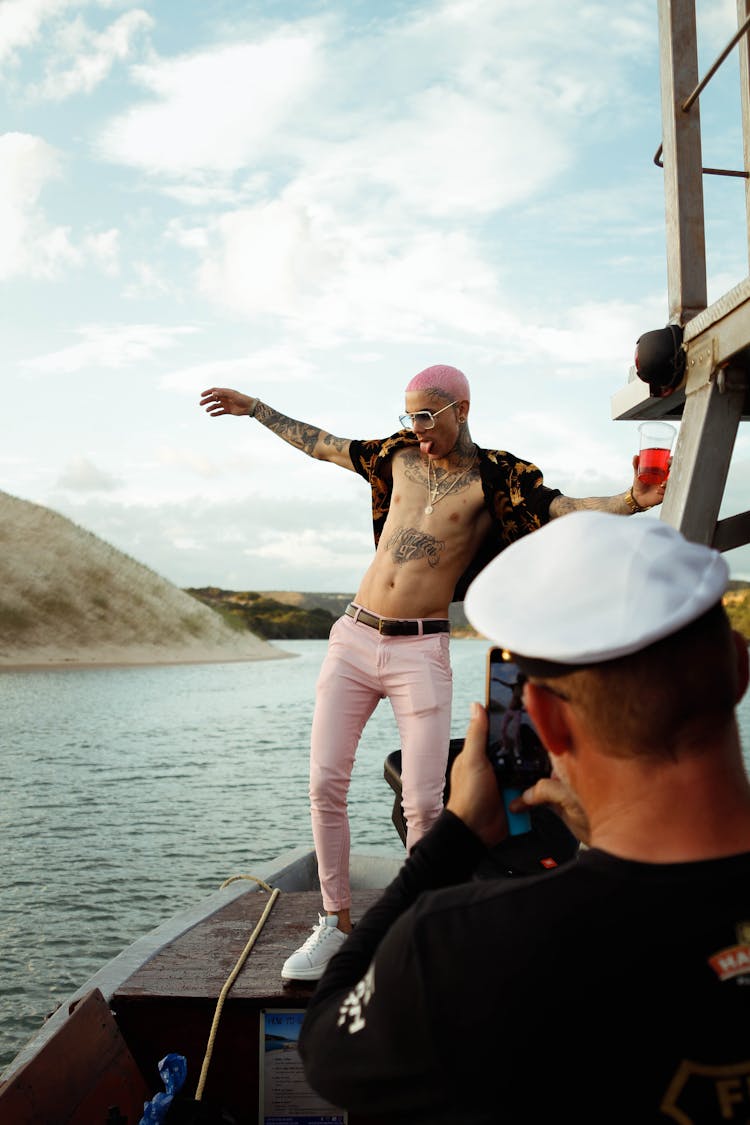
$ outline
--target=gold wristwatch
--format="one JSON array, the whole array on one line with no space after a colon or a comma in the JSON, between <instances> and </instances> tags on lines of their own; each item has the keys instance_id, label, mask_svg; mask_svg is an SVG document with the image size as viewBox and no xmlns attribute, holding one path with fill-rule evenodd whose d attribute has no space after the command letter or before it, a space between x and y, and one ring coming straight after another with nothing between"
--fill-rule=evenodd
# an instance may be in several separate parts
<instances>
[{"instance_id":1,"label":"gold wristwatch","mask_svg":"<svg viewBox=\"0 0 750 1125\"><path fill-rule=\"evenodd\" d=\"M640 505L639 504L633 494L632 485L625 494L624 498L631 514L634 514L648 510Z\"/></svg>"}]
</instances>

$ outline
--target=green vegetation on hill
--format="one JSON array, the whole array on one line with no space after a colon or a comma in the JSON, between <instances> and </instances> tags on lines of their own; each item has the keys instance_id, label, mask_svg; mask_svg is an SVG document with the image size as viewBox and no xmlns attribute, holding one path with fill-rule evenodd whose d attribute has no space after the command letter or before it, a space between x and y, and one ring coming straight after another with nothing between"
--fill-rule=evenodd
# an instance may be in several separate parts
<instances>
[{"instance_id":1,"label":"green vegetation on hill","mask_svg":"<svg viewBox=\"0 0 750 1125\"><path fill-rule=\"evenodd\" d=\"M267 639L327 639L332 623L343 613L353 594L322 594L278 591L271 592L231 591L213 587L189 588L185 591L217 612L238 630L248 629L258 636ZM750 584L740 581L731 581L724 601L732 626L750 642ZM450 608L452 636L477 636L466 620L462 605L455 603Z\"/></svg>"},{"instance_id":2,"label":"green vegetation on hill","mask_svg":"<svg viewBox=\"0 0 750 1125\"><path fill-rule=\"evenodd\" d=\"M322 607L290 604L260 593L248 591L243 592L227 591L214 587L188 588L187 593L219 612L225 619L239 628L246 628L256 635L265 639L326 639L337 616Z\"/></svg>"},{"instance_id":3,"label":"green vegetation on hill","mask_svg":"<svg viewBox=\"0 0 750 1125\"><path fill-rule=\"evenodd\" d=\"M728 615L733 628L743 635L750 644L750 588L747 583L731 582L728 590L724 597L723 601Z\"/></svg>"},{"instance_id":4,"label":"green vegetation on hill","mask_svg":"<svg viewBox=\"0 0 750 1125\"><path fill-rule=\"evenodd\" d=\"M266 639L326 639L335 620L342 615L354 596L352 593L309 593L289 591L270 591L262 592L225 590L217 587L187 588L186 592L218 612L231 624L240 629L247 628L260 637ZM454 637L477 636L468 624L461 604L457 603L450 606L451 633Z\"/></svg>"}]
</instances>

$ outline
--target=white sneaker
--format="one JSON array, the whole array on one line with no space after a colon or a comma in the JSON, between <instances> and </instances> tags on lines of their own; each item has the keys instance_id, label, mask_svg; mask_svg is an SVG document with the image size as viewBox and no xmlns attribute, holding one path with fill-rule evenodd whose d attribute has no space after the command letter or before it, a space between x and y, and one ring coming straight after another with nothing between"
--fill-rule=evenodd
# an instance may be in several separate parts
<instances>
[{"instance_id":1,"label":"white sneaker","mask_svg":"<svg viewBox=\"0 0 750 1125\"><path fill-rule=\"evenodd\" d=\"M302 946L285 961L281 971L282 980L317 981L321 977L331 958L341 947L348 936L337 928L338 915L319 915L317 924Z\"/></svg>"}]
</instances>

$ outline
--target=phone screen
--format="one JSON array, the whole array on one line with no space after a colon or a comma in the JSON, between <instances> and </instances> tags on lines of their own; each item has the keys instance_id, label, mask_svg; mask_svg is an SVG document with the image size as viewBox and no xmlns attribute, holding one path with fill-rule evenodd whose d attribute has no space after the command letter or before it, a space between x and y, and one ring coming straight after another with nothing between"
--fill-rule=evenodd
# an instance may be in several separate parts
<instances>
[{"instance_id":1,"label":"phone screen","mask_svg":"<svg viewBox=\"0 0 750 1125\"><path fill-rule=\"evenodd\" d=\"M503 649L491 648L488 654L487 680L488 740L487 751L505 801L510 833L514 835L529 831L531 826L528 813L512 813L507 807L509 802L542 777L550 775L549 758L524 706L522 697L524 678L517 665L502 658Z\"/></svg>"}]
</instances>

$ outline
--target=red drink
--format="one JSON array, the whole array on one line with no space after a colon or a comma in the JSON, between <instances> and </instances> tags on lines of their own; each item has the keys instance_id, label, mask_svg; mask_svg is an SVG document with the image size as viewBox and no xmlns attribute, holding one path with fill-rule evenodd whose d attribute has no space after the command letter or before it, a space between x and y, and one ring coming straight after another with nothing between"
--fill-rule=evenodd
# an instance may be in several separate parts
<instances>
[{"instance_id":1,"label":"red drink","mask_svg":"<svg viewBox=\"0 0 750 1125\"><path fill-rule=\"evenodd\" d=\"M668 478L668 467L671 453L669 449L663 448L647 448L640 451L638 466L638 480L647 485L658 485Z\"/></svg>"}]
</instances>

